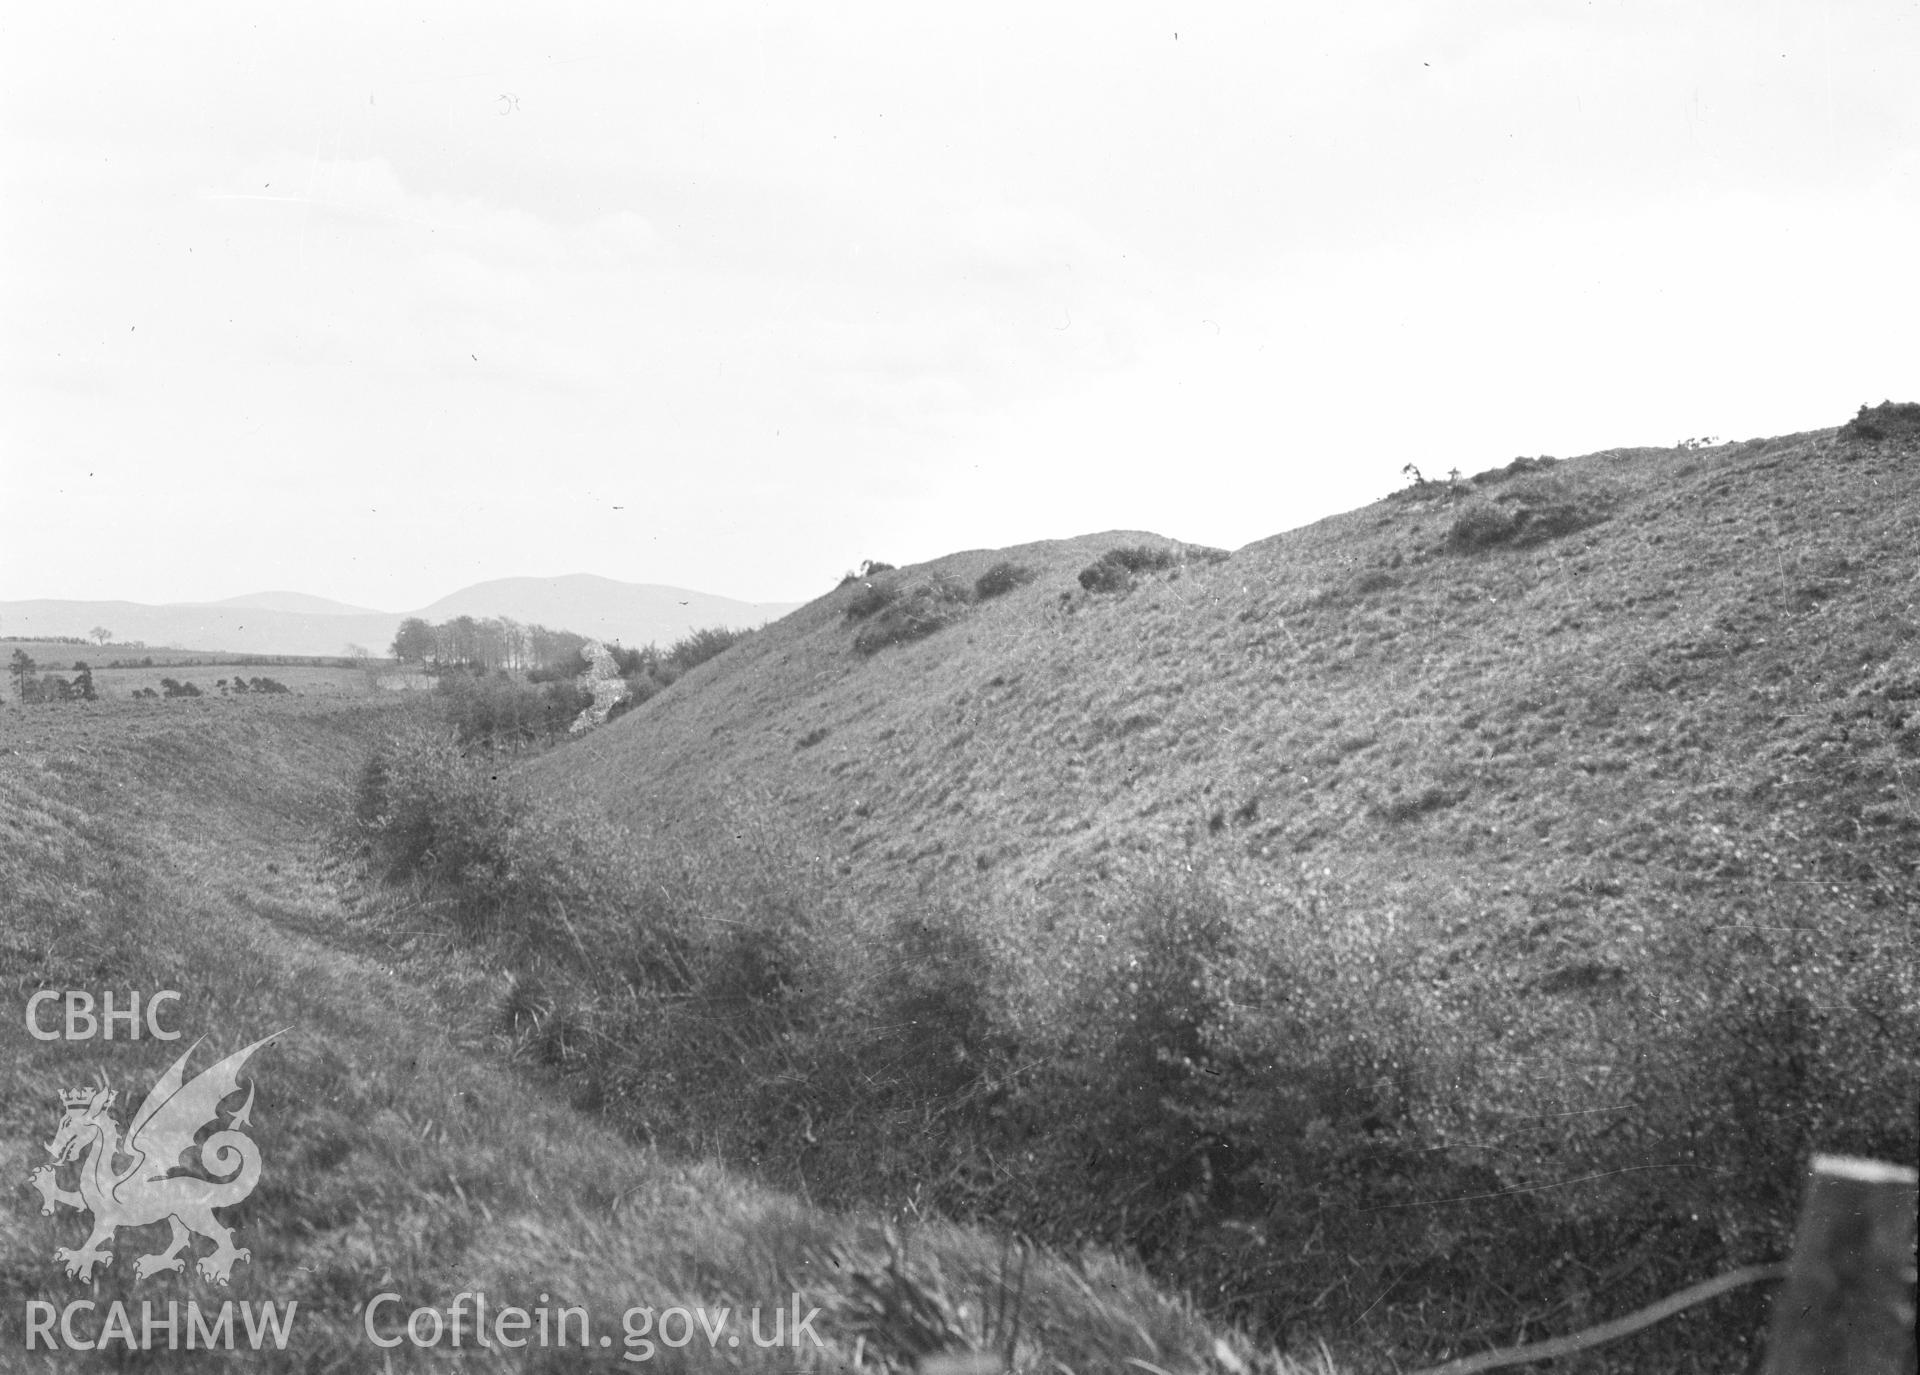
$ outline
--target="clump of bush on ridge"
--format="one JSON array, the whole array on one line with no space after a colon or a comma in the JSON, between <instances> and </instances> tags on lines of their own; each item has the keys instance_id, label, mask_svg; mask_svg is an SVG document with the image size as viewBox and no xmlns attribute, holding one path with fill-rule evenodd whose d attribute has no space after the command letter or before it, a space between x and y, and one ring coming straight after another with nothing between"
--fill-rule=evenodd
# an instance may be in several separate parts
<instances>
[{"instance_id":1,"label":"clump of bush on ridge","mask_svg":"<svg viewBox=\"0 0 1920 1375\"><path fill-rule=\"evenodd\" d=\"M849 571L843 574L837 586L842 587L857 581L869 580L885 573L895 571L895 566L886 562L874 560L864 560L857 570Z\"/></svg>"},{"instance_id":2,"label":"clump of bush on ridge","mask_svg":"<svg viewBox=\"0 0 1920 1375\"><path fill-rule=\"evenodd\" d=\"M890 581L866 581L848 600L844 614L848 620L864 620L882 611L900 594L899 585Z\"/></svg>"},{"instance_id":3,"label":"clump of bush on ridge","mask_svg":"<svg viewBox=\"0 0 1920 1375\"><path fill-rule=\"evenodd\" d=\"M975 599L984 601L1004 595L1034 580L1036 574L1026 566L1004 560L994 564L977 579L974 586Z\"/></svg>"},{"instance_id":4,"label":"clump of bush on ridge","mask_svg":"<svg viewBox=\"0 0 1920 1375\"><path fill-rule=\"evenodd\" d=\"M1592 479L1578 479L1564 472L1541 472L1536 468L1504 482L1498 494L1490 498L1475 495L1460 505L1446 538L1447 547L1459 553L1504 546L1527 547L1585 529L1609 518L1618 499L1611 488Z\"/></svg>"},{"instance_id":5,"label":"clump of bush on ridge","mask_svg":"<svg viewBox=\"0 0 1920 1375\"><path fill-rule=\"evenodd\" d=\"M1920 403L1894 403L1886 400L1880 406L1870 407L1863 404L1855 418L1840 429L1839 439L1879 443L1888 440L1909 440L1920 438Z\"/></svg>"},{"instance_id":6,"label":"clump of bush on ridge","mask_svg":"<svg viewBox=\"0 0 1920 1375\"><path fill-rule=\"evenodd\" d=\"M959 619L966 611L970 601L965 588L948 577L934 576L902 586L887 585L884 593L878 592L883 584L870 584L854 601L862 605L866 593L873 592L881 604L866 616L866 623L855 636L854 649L869 656L882 649L926 637Z\"/></svg>"},{"instance_id":7,"label":"clump of bush on ridge","mask_svg":"<svg viewBox=\"0 0 1920 1375\"><path fill-rule=\"evenodd\" d=\"M1111 548L1079 573L1078 580L1083 589L1091 593L1109 593L1125 591L1132 587L1136 574L1160 570L1173 566L1177 561L1173 550L1141 546Z\"/></svg>"}]
</instances>

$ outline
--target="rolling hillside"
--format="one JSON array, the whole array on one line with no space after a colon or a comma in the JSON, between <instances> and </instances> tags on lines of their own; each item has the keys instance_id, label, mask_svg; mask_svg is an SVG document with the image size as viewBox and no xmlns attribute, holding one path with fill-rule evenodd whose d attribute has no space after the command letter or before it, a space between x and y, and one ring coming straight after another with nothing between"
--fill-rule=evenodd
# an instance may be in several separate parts
<instances>
[{"instance_id":1,"label":"rolling hillside","mask_svg":"<svg viewBox=\"0 0 1920 1375\"><path fill-rule=\"evenodd\" d=\"M1469 502L1435 483L1212 560L1191 553L1122 594L1088 594L1074 576L1106 548L1169 543L1126 532L952 557L882 578L972 580L1001 559L1030 567L1036 579L924 639L865 656L852 649L851 586L821 598L702 669L577 750L537 761L529 771L591 795L612 815L669 825L693 796L751 787L830 850L855 884L903 891L937 880L1043 902L1072 901L1126 868L1199 858L1250 883L1305 861L1366 885L1385 903L1413 884L1426 922L1526 920L1575 892L1609 893L1579 905L1595 912L1712 878L1727 902L1779 875L1829 875L1876 893L1912 883L1920 690L1920 472L1901 451L1846 451L1822 434L1710 450L1610 452L1484 483ZM1448 541L1462 510L1550 505L1581 506L1593 525L1521 547L1461 548Z\"/></svg>"},{"instance_id":2,"label":"rolling hillside","mask_svg":"<svg viewBox=\"0 0 1920 1375\"><path fill-rule=\"evenodd\" d=\"M374 608L353 605L294 591L274 590L221 599L213 605L246 609L259 609L307 614L342 615L385 615Z\"/></svg>"},{"instance_id":3,"label":"rolling hillside","mask_svg":"<svg viewBox=\"0 0 1920 1375\"><path fill-rule=\"evenodd\" d=\"M289 1168L245 1223L258 1259L242 1293L299 1295L311 1338L286 1368L331 1369L361 1351L358 1307L377 1286L442 1305L466 1285L568 1292L611 1315L626 1293L817 1293L851 1367L908 1370L928 1354L1006 1345L1013 1369L1399 1370L1595 1325L1715 1275L1780 1258L1812 1150L1914 1160L1920 1079L1920 843L1920 452L1825 432L1709 449L1618 451L1415 485L1360 510L1226 554L1132 531L961 555L853 580L698 666L603 730L520 760L454 743L430 700L284 698L6 707L0 969L27 990L158 981L231 1045L293 1020L262 1147ZM1584 1359L1584 1371L1744 1369L1767 1314L1757 1285ZM45 1105L106 1049L22 1044L24 1094L2 1142L20 1175L45 1139ZM3 1230L14 1301L46 1291L50 1229L21 1212ZM1034 1243L1033 1285L1008 1265L1015 1236Z\"/></svg>"},{"instance_id":4,"label":"rolling hillside","mask_svg":"<svg viewBox=\"0 0 1920 1375\"><path fill-rule=\"evenodd\" d=\"M1266 1333L1351 1331L1417 1360L1538 1330L1539 1314L1615 1314L1726 1267L1779 1257L1808 1152L1822 1148L1912 1161L1919 1072L1914 914L1920 911L1920 464L1912 437L1867 443L1830 431L1711 448L1611 451L1562 462L1522 459L1470 479L1417 483L1367 507L1225 554L1132 531L958 555L840 587L698 669L609 728L519 771L556 806L586 803L663 855L677 848L754 872L771 850L830 892L803 925L844 949L892 948L910 1027L949 1028L913 1054L995 1064L987 1097L943 1117L949 1155L918 1167L940 1202L1050 1233L1119 1241ZM1753 1302L1721 1308L1694 1348L1622 1349L1620 1367L1726 1369L1763 1320ZM857 1142L882 1193L870 1110L850 1105L842 1130L804 1090L805 1140ZM972 1174L976 1157L1026 1162L989 1183ZM832 1149L794 1143L814 1181Z\"/></svg>"}]
</instances>

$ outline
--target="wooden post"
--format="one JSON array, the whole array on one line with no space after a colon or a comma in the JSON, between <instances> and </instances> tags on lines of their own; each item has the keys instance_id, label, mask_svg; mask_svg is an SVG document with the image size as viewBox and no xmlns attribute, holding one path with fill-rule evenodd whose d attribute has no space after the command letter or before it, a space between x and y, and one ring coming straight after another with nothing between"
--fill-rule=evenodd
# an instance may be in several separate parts
<instances>
[{"instance_id":1,"label":"wooden post","mask_svg":"<svg viewBox=\"0 0 1920 1375\"><path fill-rule=\"evenodd\" d=\"M1915 1269L1916 1207L1920 1200L1915 1169L1844 1157L1815 1155L1784 1285L1775 1300L1766 1368L1767 1375L1911 1375L1915 1370Z\"/></svg>"}]
</instances>

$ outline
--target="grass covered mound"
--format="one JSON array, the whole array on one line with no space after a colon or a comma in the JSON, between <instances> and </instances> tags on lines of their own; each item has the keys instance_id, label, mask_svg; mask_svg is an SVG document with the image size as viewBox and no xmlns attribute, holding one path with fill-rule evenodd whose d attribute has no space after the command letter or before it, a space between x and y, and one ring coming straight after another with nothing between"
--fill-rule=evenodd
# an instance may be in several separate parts
<instances>
[{"instance_id":1,"label":"grass covered mound","mask_svg":"<svg viewBox=\"0 0 1920 1375\"><path fill-rule=\"evenodd\" d=\"M1829 432L1739 445L1618 451L1422 487L1226 556L1130 573L1126 596L1083 589L1077 575L1115 549L1176 547L1138 531L955 556L889 576L973 581L1002 560L1035 570L1024 589L969 608L964 626L869 658L847 653L848 623L833 594L771 628L689 691L669 691L605 736L519 771L538 798L579 798L659 852L726 873L737 836L757 836L759 888L803 895L788 989L819 967L847 970L836 986L781 995L796 1017L771 1033L790 1067L765 1078L746 1060L726 1092L659 1114L817 1192L900 1200L1133 1247L1207 1303L1297 1341L1337 1332L1408 1364L1624 1311L1730 1267L1780 1255L1809 1150L1843 1150L1912 1161L1919 1082L1906 913L1920 907L1915 500L1898 445L1836 445ZM1626 1359L1671 1369L1732 1349L1762 1326L1757 1292L1650 1336ZM938 921L940 959L922 958L929 1012L898 1013L908 916ZM1528 514L1528 533L1462 549L1452 527L1472 502Z\"/></svg>"}]
</instances>

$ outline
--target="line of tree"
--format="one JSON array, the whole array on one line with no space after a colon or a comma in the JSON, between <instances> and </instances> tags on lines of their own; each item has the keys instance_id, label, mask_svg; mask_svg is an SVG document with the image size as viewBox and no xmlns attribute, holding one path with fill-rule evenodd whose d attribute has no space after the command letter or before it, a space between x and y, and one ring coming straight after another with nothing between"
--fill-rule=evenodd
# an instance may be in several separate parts
<instances>
[{"instance_id":1,"label":"line of tree","mask_svg":"<svg viewBox=\"0 0 1920 1375\"><path fill-rule=\"evenodd\" d=\"M236 675L233 679L217 679L216 686L223 695L252 693L266 695L287 694L292 691L284 684L270 677L258 676L248 679Z\"/></svg>"},{"instance_id":2,"label":"line of tree","mask_svg":"<svg viewBox=\"0 0 1920 1375\"><path fill-rule=\"evenodd\" d=\"M555 631L541 625L524 625L507 618L480 618L461 616L436 625L416 616L403 620L389 650L396 660L440 667L521 672L554 667L577 657L588 638L570 631Z\"/></svg>"},{"instance_id":3,"label":"line of tree","mask_svg":"<svg viewBox=\"0 0 1920 1375\"><path fill-rule=\"evenodd\" d=\"M566 636L577 643L553 661L518 672L505 668L428 659L438 677L438 694L460 741L494 750L513 750L557 741L595 698L580 682L591 666L585 653L586 637ZM615 642L605 646L626 693L611 709L609 720L649 699L691 669L725 651L752 632L721 627L698 629L663 651L653 644L629 649Z\"/></svg>"},{"instance_id":4,"label":"line of tree","mask_svg":"<svg viewBox=\"0 0 1920 1375\"><path fill-rule=\"evenodd\" d=\"M394 659L440 670L522 673L533 683L575 678L589 668L585 650L590 641L585 635L538 625L524 625L509 619L462 616L437 625L416 617L403 620L389 650ZM664 650L652 644L628 650L615 641L606 644L622 677L638 688L650 683L656 691L692 668L718 655L751 632L717 626L697 629Z\"/></svg>"},{"instance_id":5,"label":"line of tree","mask_svg":"<svg viewBox=\"0 0 1920 1375\"><path fill-rule=\"evenodd\" d=\"M103 646L111 640L113 632L108 628L96 626L88 634L86 638L68 635L12 635L0 636L0 641L82 645L92 642Z\"/></svg>"}]
</instances>

